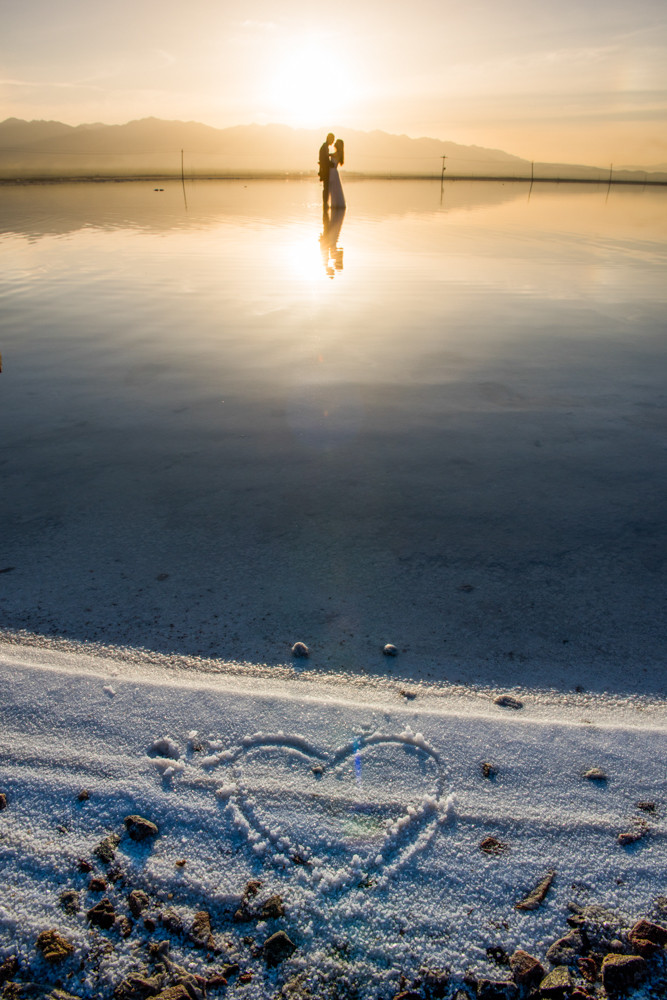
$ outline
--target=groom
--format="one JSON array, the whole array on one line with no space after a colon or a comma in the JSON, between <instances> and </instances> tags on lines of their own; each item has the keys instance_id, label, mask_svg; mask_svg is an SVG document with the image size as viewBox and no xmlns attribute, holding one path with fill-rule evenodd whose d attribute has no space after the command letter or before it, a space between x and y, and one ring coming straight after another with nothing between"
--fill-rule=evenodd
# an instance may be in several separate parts
<instances>
[{"instance_id":1,"label":"groom","mask_svg":"<svg viewBox=\"0 0 667 1000\"><path fill-rule=\"evenodd\" d=\"M329 133L326 138L319 151L319 178L323 184L323 202L324 206L328 206L329 194L329 174L330 170L329 149L335 138L333 134Z\"/></svg>"}]
</instances>

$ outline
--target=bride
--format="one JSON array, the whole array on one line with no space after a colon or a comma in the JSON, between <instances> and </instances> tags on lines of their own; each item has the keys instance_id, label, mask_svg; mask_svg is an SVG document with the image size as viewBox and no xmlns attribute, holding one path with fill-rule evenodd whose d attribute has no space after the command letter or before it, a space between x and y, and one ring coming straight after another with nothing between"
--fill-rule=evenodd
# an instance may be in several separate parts
<instances>
[{"instance_id":1,"label":"bride","mask_svg":"<svg viewBox=\"0 0 667 1000\"><path fill-rule=\"evenodd\" d=\"M338 167L344 163L344 144L342 139L337 139L334 145L334 152L330 158L329 189L331 209L342 209L346 207L346 204L338 171Z\"/></svg>"}]
</instances>

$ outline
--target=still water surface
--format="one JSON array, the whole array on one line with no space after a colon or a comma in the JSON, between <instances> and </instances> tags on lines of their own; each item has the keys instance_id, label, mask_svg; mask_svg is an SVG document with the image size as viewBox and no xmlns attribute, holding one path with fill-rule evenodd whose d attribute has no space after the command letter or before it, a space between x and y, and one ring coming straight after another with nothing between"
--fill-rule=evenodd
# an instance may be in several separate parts
<instances>
[{"instance_id":1,"label":"still water surface","mask_svg":"<svg viewBox=\"0 0 667 1000\"><path fill-rule=\"evenodd\" d=\"M667 191L651 189L468 183L347 182L348 213L324 225L317 186L304 182L201 182L157 191L148 183L0 187L0 305L2 317L0 601L3 627L224 658L284 662L295 639L309 643L314 666L471 680L664 691L665 523L665 339ZM379 650L389 641L402 651L390 665Z\"/></svg>"}]
</instances>

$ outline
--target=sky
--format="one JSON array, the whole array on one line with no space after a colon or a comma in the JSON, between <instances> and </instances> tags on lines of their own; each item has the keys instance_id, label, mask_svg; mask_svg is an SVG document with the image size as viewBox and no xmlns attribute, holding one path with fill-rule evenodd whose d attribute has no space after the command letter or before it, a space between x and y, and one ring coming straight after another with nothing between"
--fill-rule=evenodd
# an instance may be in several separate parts
<instances>
[{"instance_id":1,"label":"sky","mask_svg":"<svg viewBox=\"0 0 667 1000\"><path fill-rule=\"evenodd\" d=\"M394 5L384 0L347 0L319 5L303 0L244 0L194 0L176 5L156 0L58 0L22 0L21 4L0 0L3 28L0 37L0 121L8 117L116 124L147 116L198 121L217 127L276 122L304 128L380 130L498 148L535 161L651 165L667 162L667 5L661 0L470 0L413 0Z\"/></svg>"}]
</instances>

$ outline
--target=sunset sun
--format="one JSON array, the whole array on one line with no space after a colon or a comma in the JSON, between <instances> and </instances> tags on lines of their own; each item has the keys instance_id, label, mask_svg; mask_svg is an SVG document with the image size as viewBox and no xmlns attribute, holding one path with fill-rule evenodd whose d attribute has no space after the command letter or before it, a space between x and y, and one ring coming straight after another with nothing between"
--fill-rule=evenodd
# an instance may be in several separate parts
<instances>
[{"instance_id":1,"label":"sunset sun","mask_svg":"<svg viewBox=\"0 0 667 1000\"><path fill-rule=\"evenodd\" d=\"M325 122L342 119L349 110L357 87L353 64L339 53L332 53L324 40L312 37L292 41L275 59L267 83L268 98L271 115L277 120L296 128L316 127Z\"/></svg>"}]
</instances>

